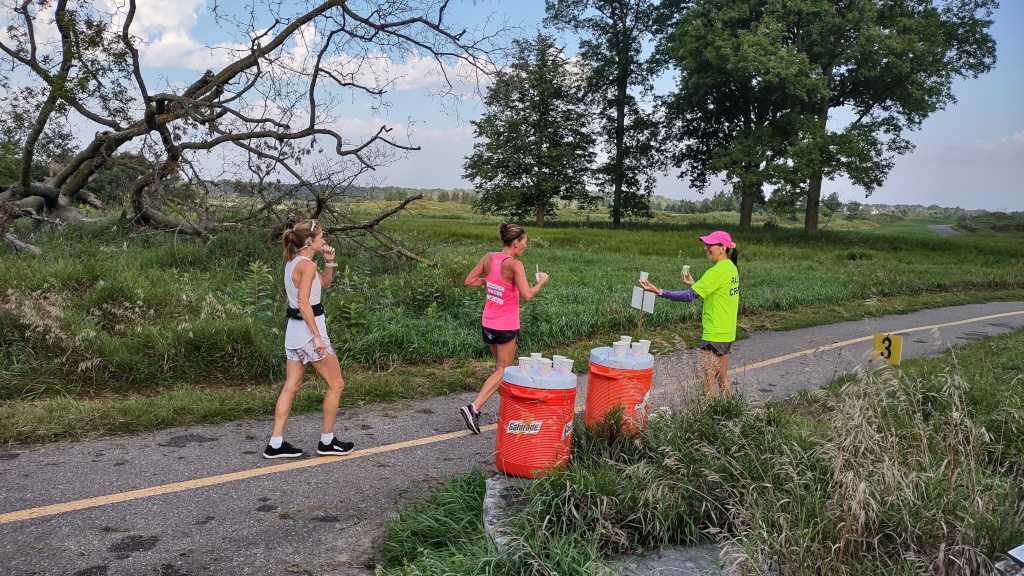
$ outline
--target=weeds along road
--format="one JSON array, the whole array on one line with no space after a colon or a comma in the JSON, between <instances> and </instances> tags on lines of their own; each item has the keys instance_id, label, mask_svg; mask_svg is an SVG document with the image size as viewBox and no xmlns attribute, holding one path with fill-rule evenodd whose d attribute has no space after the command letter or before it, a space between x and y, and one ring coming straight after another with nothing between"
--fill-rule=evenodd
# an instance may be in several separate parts
<instances>
[{"instance_id":1,"label":"weeds along road","mask_svg":"<svg viewBox=\"0 0 1024 576\"><path fill-rule=\"evenodd\" d=\"M109 576L154 574L162 576L308 574L321 575L372 574L375 541L381 536L381 523L407 502L422 497L443 478L467 472L476 466L493 471L494 425L498 403L491 400L484 413L485 434L470 437L456 409L473 398L472 394L369 406L341 414L336 428L340 438L356 442L357 451L344 458L305 458L289 462L263 460L260 455L271 427L271 418L173 430L140 436L48 446L22 453L0 453L0 574L13 575ZM1024 301L943 308L783 332L758 333L734 345L729 368L736 390L751 397L782 398L804 388L822 385L865 364L875 332L903 335L903 358L923 357L1024 327ZM693 352L684 352L658 357L652 403L656 409L695 393ZM315 414L291 418L287 438L310 453L315 447L321 417ZM581 375L576 405L585 403L585 377Z\"/></svg>"}]
</instances>

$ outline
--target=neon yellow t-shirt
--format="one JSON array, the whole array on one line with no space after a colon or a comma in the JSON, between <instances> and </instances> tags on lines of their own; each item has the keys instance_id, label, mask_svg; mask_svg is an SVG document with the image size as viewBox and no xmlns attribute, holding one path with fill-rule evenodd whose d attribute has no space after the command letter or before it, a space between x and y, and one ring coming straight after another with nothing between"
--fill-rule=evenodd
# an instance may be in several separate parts
<instances>
[{"instance_id":1,"label":"neon yellow t-shirt","mask_svg":"<svg viewBox=\"0 0 1024 576\"><path fill-rule=\"evenodd\" d=\"M702 276L692 287L695 292L704 299L702 317L703 331L702 340L715 342L732 342L736 339L739 293L739 279L737 267L728 258L717 263Z\"/></svg>"}]
</instances>

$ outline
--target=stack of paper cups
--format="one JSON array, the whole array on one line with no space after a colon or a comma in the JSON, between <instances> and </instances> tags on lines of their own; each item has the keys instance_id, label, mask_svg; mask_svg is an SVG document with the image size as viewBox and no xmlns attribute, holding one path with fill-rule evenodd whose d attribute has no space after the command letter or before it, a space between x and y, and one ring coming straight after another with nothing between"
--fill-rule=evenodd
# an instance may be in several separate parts
<instances>
[{"instance_id":1,"label":"stack of paper cups","mask_svg":"<svg viewBox=\"0 0 1024 576\"><path fill-rule=\"evenodd\" d=\"M557 372L564 375L570 375L574 361L564 356L558 355L553 355L553 369Z\"/></svg>"},{"instance_id":2,"label":"stack of paper cups","mask_svg":"<svg viewBox=\"0 0 1024 576\"><path fill-rule=\"evenodd\" d=\"M621 340L614 343L612 347L614 355L618 357L626 356L625 355L629 345L627 341Z\"/></svg>"},{"instance_id":3,"label":"stack of paper cups","mask_svg":"<svg viewBox=\"0 0 1024 576\"><path fill-rule=\"evenodd\" d=\"M533 363L531 357L519 357L519 367L520 371L524 374L529 374L531 368Z\"/></svg>"},{"instance_id":4,"label":"stack of paper cups","mask_svg":"<svg viewBox=\"0 0 1024 576\"><path fill-rule=\"evenodd\" d=\"M572 359L563 357L560 361L559 359L560 372L564 375L571 375L574 362Z\"/></svg>"},{"instance_id":5,"label":"stack of paper cups","mask_svg":"<svg viewBox=\"0 0 1024 576\"><path fill-rule=\"evenodd\" d=\"M541 358L538 369L540 375L546 377L551 375L552 363L552 359Z\"/></svg>"}]
</instances>

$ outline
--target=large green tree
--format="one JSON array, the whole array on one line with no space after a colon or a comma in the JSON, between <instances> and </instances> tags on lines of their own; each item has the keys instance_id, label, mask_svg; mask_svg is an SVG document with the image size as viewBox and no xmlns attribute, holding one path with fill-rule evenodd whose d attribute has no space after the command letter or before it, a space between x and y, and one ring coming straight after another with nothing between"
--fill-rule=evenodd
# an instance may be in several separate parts
<instances>
[{"instance_id":1,"label":"large green tree","mask_svg":"<svg viewBox=\"0 0 1024 576\"><path fill-rule=\"evenodd\" d=\"M897 156L914 150L904 131L918 129L925 118L956 101L951 89L954 79L975 77L990 70L995 61L995 44L989 32L997 0L696 0L692 13L710 21L715 13L728 14L714 25L696 26L685 17L675 33L678 62L686 63L687 44L698 41L711 45L720 61L710 74L702 77L700 69L685 69L681 86L716 85L701 105L722 112L718 126L729 126L723 133L710 130L695 135L711 159L702 166L743 182L739 175L747 165L757 175L747 181L767 180L777 185L776 194L796 193L806 198L805 234L817 233L823 181L845 176L869 194L887 178Z\"/></svg>"},{"instance_id":2,"label":"large green tree","mask_svg":"<svg viewBox=\"0 0 1024 576\"><path fill-rule=\"evenodd\" d=\"M660 23L656 3L652 0L546 0L546 14L545 23L560 30L568 30L580 35L579 56L591 69L587 85L588 96L598 109L597 122L606 158L598 168L599 183L606 189L610 188L612 197L611 214L613 223L617 225L625 215L647 216L656 178L663 162L657 142L659 123L649 106L645 108L642 97L650 94L660 59L644 58L644 43L654 41Z\"/></svg>"},{"instance_id":3,"label":"large green tree","mask_svg":"<svg viewBox=\"0 0 1024 576\"><path fill-rule=\"evenodd\" d=\"M588 130L589 117L582 100L581 88L584 75L572 66L550 36L539 33L534 40L516 40L514 58L506 69L498 73L485 98L486 111L479 120L472 122L478 141L464 165L465 177L473 182L479 195L475 205L483 211L520 219L533 215L538 225L543 225L546 217L553 216L559 202L589 203L592 197L586 186L592 171L595 140Z\"/></svg>"},{"instance_id":4,"label":"large green tree","mask_svg":"<svg viewBox=\"0 0 1024 576\"><path fill-rule=\"evenodd\" d=\"M801 103L821 85L814 80L807 62L793 60L788 53L779 49L784 43L785 29L761 22L762 13L750 9L750 2L700 1L680 15L674 31L667 37L665 54L679 72L677 90L663 98L666 122L664 137L671 164L681 169L680 178L688 178L692 186L703 192L717 175L733 185L733 194L740 198L740 226L750 226L754 204L763 201L765 182L775 182L788 168L785 154L798 132Z\"/></svg>"}]
</instances>

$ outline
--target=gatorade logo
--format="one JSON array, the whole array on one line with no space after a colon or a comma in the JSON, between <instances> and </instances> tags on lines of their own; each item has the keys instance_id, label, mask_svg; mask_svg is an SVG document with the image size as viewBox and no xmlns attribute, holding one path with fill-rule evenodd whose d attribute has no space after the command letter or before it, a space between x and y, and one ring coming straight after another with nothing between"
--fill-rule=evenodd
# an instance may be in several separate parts
<instances>
[{"instance_id":1,"label":"gatorade logo","mask_svg":"<svg viewBox=\"0 0 1024 576\"><path fill-rule=\"evenodd\" d=\"M561 438L563 440L569 436L572 432L573 428L573 421L568 421L565 425L563 429Z\"/></svg>"},{"instance_id":2,"label":"gatorade logo","mask_svg":"<svg viewBox=\"0 0 1024 576\"><path fill-rule=\"evenodd\" d=\"M506 432L510 434L523 435L534 435L540 432L543 422L539 420L527 421L518 420L514 421L509 421Z\"/></svg>"}]
</instances>

